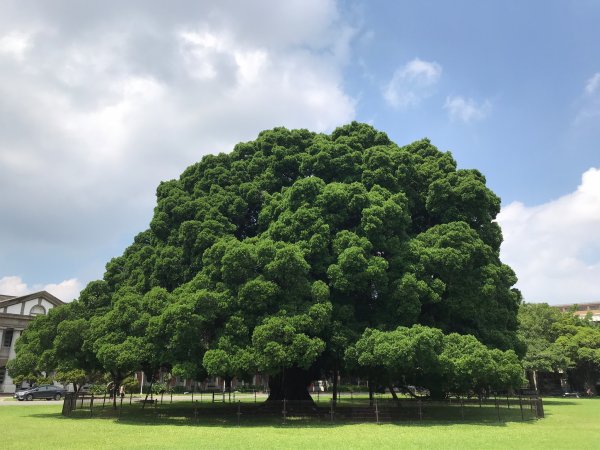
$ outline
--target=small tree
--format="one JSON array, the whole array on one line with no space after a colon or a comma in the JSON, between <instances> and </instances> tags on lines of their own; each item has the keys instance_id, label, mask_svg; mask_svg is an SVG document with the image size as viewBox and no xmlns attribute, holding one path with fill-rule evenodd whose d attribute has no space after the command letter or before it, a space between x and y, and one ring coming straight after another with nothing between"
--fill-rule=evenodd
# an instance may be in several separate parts
<instances>
[{"instance_id":1,"label":"small tree","mask_svg":"<svg viewBox=\"0 0 600 450\"><path fill-rule=\"evenodd\" d=\"M539 371L554 372L561 370L565 370L572 365L564 347L554 343L560 334L561 324L567 318L556 308L542 302L541 304L524 304L520 306L518 316L519 324L518 335L527 348L523 361L523 367L531 376L534 388L538 389L537 375Z\"/></svg>"},{"instance_id":2,"label":"small tree","mask_svg":"<svg viewBox=\"0 0 600 450\"><path fill-rule=\"evenodd\" d=\"M66 387L70 382L73 386L75 392L79 392L81 388L89 379L88 374L84 370L80 369L74 369L70 370L62 371L57 371L54 379Z\"/></svg>"},{"instance_id":3,"label":"small tree","mask_svg":"<svg viewBox=\"0 0 600 450\"><path fill-rule=\"evenodd\" d=\"M569 333L559 336L556 343L568 356L572 362L572 366L580 373L583 380L585 389L595 394L596 390L595 382L600 372L600 328L584 321Z\"/></svg>"},{"instance_id":4,"label":"small tree","mask_svg":"<svg viewBox=\"0 0 600 450\"><path fill-rule=\"evenodd\" d=\"M487 348L473 336L454 333L445 336L439 329L416 325L410 328L401 327L389 332L367 329L358 342L345 353L350 365L364 368L380 382L389 385L405 385L410 384L426 388L430 391L430 397L439 398L450 393L459 394L466 394L474 391L480 393L485 389L507 389L521 386L523 381L522 376L522 367L515 352Z\"/></svg>"},{"instance_id":5,"label":"small tree","mask_svg":"<svg viewBox=\"0 0 600 450\"><path fill-rule=\"evenodd\" d=\"M18 387L19 387L25 382L29 384L31 386L38 384L39 377L37 375L33 374L29 373L31 374L21 375L16 375L13 379L13 383Z\"/></svg>"}]
</instances>

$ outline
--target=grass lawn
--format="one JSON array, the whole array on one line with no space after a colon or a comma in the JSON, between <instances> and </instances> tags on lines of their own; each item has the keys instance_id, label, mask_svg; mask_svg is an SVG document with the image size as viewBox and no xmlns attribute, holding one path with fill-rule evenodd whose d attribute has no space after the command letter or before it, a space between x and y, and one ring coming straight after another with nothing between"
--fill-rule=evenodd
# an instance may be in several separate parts
<instances>
[{"instance_id":1,"label":"grass lawn","mask_svg":"<svg viewBox=\"0 0 600 450\"><path fill-rule=\"evenodd\" d=\"M489 422L483 423L437 422L425 421L421 424L356 424L344 425L288 423L284 425L275 423L263 424L256 422L239 427L217 423L199 425L184 421L139 420L135 421L110 418L88 418L81 415L65 418L60 415L61 406L41 403L31 406L13 404L0 406L0 447L4 449L102 448L111 449L160 448L255 448L260 449L309 448L396 448L485 449L489 448L510 449L600 449L600 399L545 399L546 418L538 421Z\"/></svg>"}]
</instances>

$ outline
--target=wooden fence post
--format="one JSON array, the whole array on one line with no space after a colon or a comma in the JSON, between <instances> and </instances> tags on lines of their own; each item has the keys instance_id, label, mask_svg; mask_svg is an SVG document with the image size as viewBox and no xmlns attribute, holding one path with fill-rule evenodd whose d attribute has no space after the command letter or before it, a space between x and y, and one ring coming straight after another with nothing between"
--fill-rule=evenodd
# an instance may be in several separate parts
<instances>
[{"instance_id":1,"label":"wooden fence post","mask_svg":"<svg viewBox=\"0 0 600 450\"><path fill-rule=\"evenodd\" d=\"M519 397L519 402L520 410L522 421L524 421L523 406L522 402L522 398L520 394Z\"/></svg>"},{"instance_id":2,"label":"wooden fence post","mask_svg":"<svg viewBox=\"0 0 600 450\"><path fill-rule=\"evenodd\" d=\"M120 404L118 417L120 420L122 410L123 398L122 396L120 399Z\"/></svg>"},{"instance_id":3,"label":"wooden fence post","mask_svg":"<svg viewBox=\"0 0 600 450\"><path fill-rule=\"evenodd\" d=\"M334 414L333 399L331 399L330 402L330 419L332 423L334 420Z\"/></svg>"},{"instance_id":4,"label":"wooden fence post","mask_svg":"<svg viewBox=\"0 0 600 450\"><path fill-rule=\"evenodd\" d=\"M497 397L495 395L495 404L497 412L497 416L499 423L500 421L500 415L499 402Z\"/></svg>"},{"instance_id":5,"label":"wooden fence post","mask_svg":"<svg viewBox=\"0 0 600 450\"><path fill-rule=\"evenodd\" d=\"M286 406L286 400L284 397L283 404L283 418L284 424L286 421L286 417L287 413Z\"/></svg>"}]
</instances>

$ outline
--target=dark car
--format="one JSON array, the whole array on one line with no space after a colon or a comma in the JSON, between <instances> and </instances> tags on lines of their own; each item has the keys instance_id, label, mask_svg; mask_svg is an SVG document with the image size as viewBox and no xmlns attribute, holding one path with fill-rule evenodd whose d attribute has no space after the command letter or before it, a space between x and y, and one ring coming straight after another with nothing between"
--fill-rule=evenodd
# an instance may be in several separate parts
<instances>
[{"instance_id":1,"label":"dark car","mask_svg":"<svg viewBox=\"0 0 600 450\"><path fill-rule=\"evenodd\" d=\"M19 391L15 393L14 397L21 401L25 400L30 401L36 399L56 400L60 400L65 395L66 391L64 388L58 386L52 385L41 385L36 387L35 387L24 390Z\"/></svg>"}]
</instances>

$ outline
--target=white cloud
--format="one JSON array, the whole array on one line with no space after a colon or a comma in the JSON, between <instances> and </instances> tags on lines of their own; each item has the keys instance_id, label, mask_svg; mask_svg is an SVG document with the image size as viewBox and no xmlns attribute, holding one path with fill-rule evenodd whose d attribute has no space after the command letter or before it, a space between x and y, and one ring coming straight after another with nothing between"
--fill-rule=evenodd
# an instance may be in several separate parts
<instances>
[{"instance_id":1,"label":"white cloud","mask_svg":"<svg viewBox=\"0 0 600 450\"><path fill-rule=\"evenodd\" d=\"M26 52L30 46L31 37L29 34L19 31L12 31L8 33L0 36L0 54L4 53L10 55L19 61L23 60Z\"/></svg>"},{"instance_id":2,"label":"white cloud","mask_svg":"<svg viewBox=\"0 0 600 450\"><path fill-rule=\"evenodd\" d=\"M204 154L231 150L236 142L254 139L260 130L280 126L326 131L355 118L355 100L344 91L342 71L351 51L355 28L341 18L335 0L260 1L254 2L176 0L168 3L152 0L106 1L101 4L23 0L3 5L0 28L0 116L3 122L0 137L0 193L0 212L0 275L19 273L27 279L88 279L102 275L95 269L120 252L133 233L147 228L158 182L176 177L189 165L201 159Z\"/></svg>"},{"instance_id":3,"label":"white cloud","mask_svg":"<svg viewBox=\"0 0 600 450\"><path fill-rule=\"evenodd\" d=\"M538 206L528 207L516 201L503 208L497 219L503 229L504 241L501 250L502 260L513 268L519 278L518 286L522 291L526 301L535 302L545 301L554 304L599 301L600 297L600 224L600 169L591 168L583 174L581 183L577 190L556 200Z\"/></svg>"},{"instance_id":4,"label":"white cloud","mask_svg":"<svg viewBox=\"0 0 600 450\"><path fill-rule=\"evenodd\" d=\"M591 78L587 80L586 84L585 89L586 94L591 95L593 95L599 91L600 91L600 72L596 72Z\"/></svg>"},{"instance_id":5,"label":"white cloud","mask_svg":"<svg viewBox=\"0 0 600 450\"><path fill-rule=\"evenodd\" d=\"M57 284L35 285L29 286L18 276L6 276L1 278L0 279L0 294L5 295L22 296L27 294L44 290L64 301L68 302L78 297L79 293L83 287L77 279L73 279L65 280Z\"/></svg>"},{"instance_id":6,"label":"white cloud","mask_svg":"<svg viewBox=\"0 0 600 450\"><path fill-rule=\"evenodd\" d=\"M438 83L442 73L442 67L438 63L425 61L416 58L396 70L392 78L383 90L383 98L393 107L399 109L404 109L417 105L424 99L432 95L434 86Z\"/></svg>"},{"instance_id":7,"label":"white cloud","mask_svg":"<svg viewBox=\"0 0 600 450\"><path fill-rule=\"evenodd\" d=\"M491 103L487 100L480 104L471 98L466 99L461 96L448 96L443 108L447 110L451 120L458 120L466 123L481 120L488 116L491 110Z\"/></svg>"},{"instance_id":8,"label":"white cloud","mask_svg":"<svg viewBox=\"0 0 600 450\"><path fill-rule=\"evenodd\" d=\"M78 280L73 278L74 279L65 280L57 284L48 284L43 286L42 290L46 290L58 298L66 302L69 302L79 296L79 293L83 287Z\"/></svg>"},{"instance_id":9,"label":"white cloud","mask_svg":"<svg viewBox=\"0 0 600 450\"><path fill-rule=\"evenodd\" d=\"M23 282L21 278L17 276L7 276L0 278L0 295L7 295L18 296L25 295L31 292L27 285Z\"/></svg>"}]
</instances>

